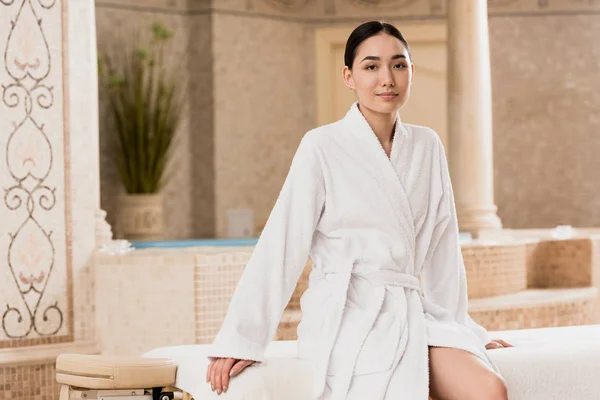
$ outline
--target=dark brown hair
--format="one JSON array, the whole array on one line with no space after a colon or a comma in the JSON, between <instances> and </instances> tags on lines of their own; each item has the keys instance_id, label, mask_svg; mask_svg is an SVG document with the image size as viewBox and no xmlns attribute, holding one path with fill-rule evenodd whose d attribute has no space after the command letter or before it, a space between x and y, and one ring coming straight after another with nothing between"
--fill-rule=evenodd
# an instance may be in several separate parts
<instances>
[{"instance_id":1,"label":"dark brown hair","mask_svg":"<svg viewBox=\"0 0 600 400\"><path fill-rule=\"evenodd\" d=\"M392 36L400 40L406 48L410 58L410 47L401 32L394 26L388 23L381 21L369 21L358 26L349 36L345 46L344 63L351 70L359 46L362 42L371 37L384 33Z\"/></svg>"}]
</instances>

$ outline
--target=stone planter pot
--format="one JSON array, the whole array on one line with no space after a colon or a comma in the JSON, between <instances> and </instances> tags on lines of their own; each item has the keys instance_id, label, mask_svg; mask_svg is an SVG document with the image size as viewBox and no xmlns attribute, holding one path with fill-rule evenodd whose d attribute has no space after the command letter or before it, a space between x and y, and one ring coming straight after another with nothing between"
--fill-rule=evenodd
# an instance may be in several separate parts
<instances>
[{"instance_id":1,"label":"stone planter pot","mask_svg":"<svg viewBox=\"0 0 600 400\"><path fill-rule=\"evenodd\" d=\"M155 240L159 240L164 239L164 229L165 231L163 212L163 194L124 194L119 197L117 220L117 233L119 237L134 241Z\"/></svg>"}]
</instances>

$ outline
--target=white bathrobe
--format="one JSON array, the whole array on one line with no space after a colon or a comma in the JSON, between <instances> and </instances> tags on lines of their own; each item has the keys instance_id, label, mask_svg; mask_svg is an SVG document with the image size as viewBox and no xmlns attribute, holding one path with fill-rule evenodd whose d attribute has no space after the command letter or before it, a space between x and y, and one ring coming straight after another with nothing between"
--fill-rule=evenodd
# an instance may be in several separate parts
<instances>
[{"instance_id":1,"label":"white bathrobe","mask_svg":"<svg viewBox=\"0 0 600 400\"><path fill-rule=\"evenodd\" d=\"M428 346L452 347L469 351L497 370L486 354L487 332L467 315L467 289L453 196L444 149L436 133L429 128L402 123L398 116L389 159L355 102L343 120L310 131L304 137L294 157L289 173L262 234L233 295L227 316L211 348L210 356L264 361L264 350L272 338L309 255L314 263L308 287L301 300L302 320L298 328L298 356L312 362L315 368L315 399L394 399L427 400L429 391Z\"/></svg>"}]
</instances>

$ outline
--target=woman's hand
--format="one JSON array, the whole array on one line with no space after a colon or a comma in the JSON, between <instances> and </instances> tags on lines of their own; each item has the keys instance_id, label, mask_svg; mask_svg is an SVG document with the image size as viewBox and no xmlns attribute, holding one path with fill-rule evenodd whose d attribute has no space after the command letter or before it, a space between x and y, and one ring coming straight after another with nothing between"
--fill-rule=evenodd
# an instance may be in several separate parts
<instances>
[{"instance_id":1,"label":"woman's hand","mask_svg":"<svg viewBox=\"0 0 600 400\"><path fill-rule=\"evenodd\" d=\"M253 364L255 361L246 360L242 360L231 358L216 358L212 360L207 369L206 381L210 383L212 391L216 391L218 395L227 391L230 377L234 377L247 367Z\"/></svg>"},{"instance_id":2,"label":"woman's hand","mask_svg":"<svg viewBox=\"0 0 600 400\"><path fill-rule=\"evenodd\" d=\"M514 346L500 339L493 339L486 345L486 349L496 349L501 348L514 347Z\"/></svg>"}]
</instances>

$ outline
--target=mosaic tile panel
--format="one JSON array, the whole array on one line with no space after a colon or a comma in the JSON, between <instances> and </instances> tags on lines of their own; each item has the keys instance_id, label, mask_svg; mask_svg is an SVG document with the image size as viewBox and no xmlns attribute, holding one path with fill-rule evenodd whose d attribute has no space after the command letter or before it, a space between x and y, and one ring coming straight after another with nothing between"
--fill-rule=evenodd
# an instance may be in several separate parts
<instances>
[{"instance_id":1,"label":"mosaic tile panel","mask_svg":"<svg viewBox=\"0 0 600 400\"><path fill-rule=\"evenodd\" d=\"M152 252L117 256L104 254L99 255L95 273L96 315L97 324L96 337L102 353L123 356L138 356L152 349L165 346L190 344L194 342L194 283L193 278L194 254L185 252L175 253L164 252L158 255Z\"/></svg>"},{"instance_id":2,"label":"mosaic tile panel","mask_svg":"<svg viewBox=\"0 0 600 400\"><path fill-rule=\"evenodd\" d=\"M529 247L527 264L528 266L528 278L529 286L542 288L547 287L583 287L592 285L592 242L588 239L573 239L569 240L563 240L545 241Z\"/></svg>"},{"instance_id":3,"label":"mosaic tile panel","mask_svg":"<svg viewBox=\"0 0 600 400\"><path fill-rule=\"evenodd\" d=\"M505 330L563 326L584 325L595 323L594 316L596 314L594 300L586 299L581 299L559 304L552 304L544 306L534 307L525 307L506 310L498 310L478 312L471 312L470 314L474 321L480 324L489 330Z\"/></svg>"},{"instance_id":4,"label":"mosaic tile panel","mask_svg":"<svg viewBox=\"0 0 600 400\"><path fill-rule=\"evenodd\" d=\"M488 297L517 292L523 290L527 287L526 246L520 244L504 246L463 246L462 249L468 285L468 298Z\"/></svg>"},{"instance_id":5,"label":"mosaic tile panel","mask_svg":"<svg viewBox=\"0 0 600 400\"><path fill-rule=\"evenodd\" d=\"M252 253L236 252L231 254L199 255L196 259L194 272L195 318L195 343L211 343L218 332L226 315L230 300L242 274L245 266Z\"/></svg>"},{"instance_id":6,"label":"mosaic tile panel","mask_svg":"<svg viewBox=\"0 0 600 400\"><path fill-rule=\"evenodd\" d=\"M60 385L56 382L55 375L55 367L54 363L49 363L45 364L12 367L0 367L0 400L57 400L60 392Z\"/></svg>"},{"instance_id":7,"label":"mosaic tile panel","mask_svg":"<svg viewBox=\"0 0 600 400\"><path fill-rule=\"evenodd\" d=\"M72 335L72 303L70 281L71 270L69 205L69 124L66 57L66 14L64 2L35 2L20 0L0 3L0 131L7 133L0 138L4 164L0 171L0 184L5 194L0 202L0 260L4 260L0 269L0 281L3 285L0 295L1 322L0 329L0 347L53 343L69 340Z\"/></svg>"},{"instance_id":8,"label":"mosaic tile panel","mask_svg":"<svg viewBox=\"0 0 600 400\"><path fill-rule=\"evenodd\" d=\"M251 252L234 252L230 254L223 253L219 254L201 254L196 257L195 278L195 310L196 332L196 343L210 343L219 330L227 312L230 300L241 276L244 268L251 255ZM308 285L308 276L312 268L310 259L306 265L286 309L293 311L300 308L300 297ZM274 338L278 338L278 332Z\"/></svg>"}]
</instances>

